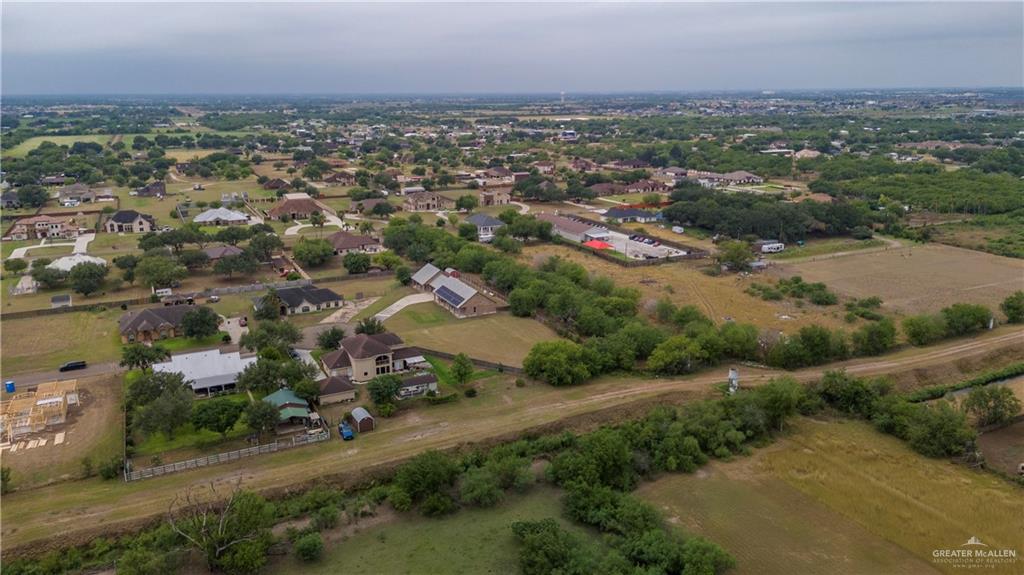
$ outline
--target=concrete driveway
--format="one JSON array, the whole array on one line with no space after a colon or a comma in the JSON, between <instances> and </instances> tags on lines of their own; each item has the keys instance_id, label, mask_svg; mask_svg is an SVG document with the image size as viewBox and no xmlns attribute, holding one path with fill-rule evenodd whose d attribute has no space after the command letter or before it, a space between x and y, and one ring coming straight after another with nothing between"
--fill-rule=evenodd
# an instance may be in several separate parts
<instances>
[{"instance_id":1,"label":"concrete driveway","mask_svg":"<svg viewBox=\"0 0 1024 575\"><path fill-rule=\"evenodd\" d=\"M325 214L326 218L325 227L330 226L338 227L343 230L348 229L350 226L341 218L335 215ZM300 230L309 227L314 227L308 223L299 223L285 230L284 235L287 236L291 236L298 235Z\"/></svg>"},{"instance_id":2,"label":"concrete driveway","mask_svg":"<svg viewBox=\"0 0 1024 575\"><path fill-rule=\"evenodd\" d=\"M240 325L241 317L234 317L230 318L225 318L224 322L220 325L221 330L227 333L231 336L231 342L237 345L242 335L249 332L249 328L246 326L244 327Z\"/></svg>"},{"instance_id":3,"label":"concrete driveway","mask_svg":"<svg viewBox=\"0 0 1024 575\"><path fill-rule=\"evenodd\" d=\"M417 293L402 298L375 315L374 317L382 322L388 319L403 309L409 306L433 301L433 294L427 293Z\"/></svg>"},{"instance_id":4,"label":"concrete driveway","mask_svg":"<svg viewBox=\"0 0 1024 575\"><path fill-rule=\"evenodd\" d=\"M77 237L74 242L50 242L45 239L40 241L39 245L21 247L14 249L8 259L13 258L25 258L30 250L45 247L72 246L72 253L87 253L88 245L95 237L95 233L83 234Z\"/></svg>"}]
</instances>

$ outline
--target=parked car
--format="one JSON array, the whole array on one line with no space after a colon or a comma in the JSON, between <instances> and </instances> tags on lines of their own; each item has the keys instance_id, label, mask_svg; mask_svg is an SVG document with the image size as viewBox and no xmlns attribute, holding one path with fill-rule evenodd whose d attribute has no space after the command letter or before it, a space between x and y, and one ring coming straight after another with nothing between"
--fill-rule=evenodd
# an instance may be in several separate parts
<instances>
[{"instance_id":1,"label":"parked car","mask_svg":"<svg viewBox=\"0 0 1024 575\"><path fill-rule=\"evenodd\" d=\"M345 422L341 422L338 428L339 434L342 440L346 441L355 439L355 435L351 427Z\"/></svg>"},{"instance_id":2,"label":"parked car","mask_svg":"<svg viewBox=\"0 0 1024 575\"><path fill-rule=\"evenodd\" d=\"M213 295L209 297L207 301L210 303L216 303L220 301L220 300L219 296L215 295Z\"/></svg>"},{"instance_id":3,"label":"parked car","mask_svg":"<svg viewBox=\"0 0 1024 575\"><path fill-rule=\"evenodd\" d=\"M60 366L59 371L64 372L82 369L84 369L88 366L86 361L71 361L64 364Z\"/></svg>"}]
</instances>

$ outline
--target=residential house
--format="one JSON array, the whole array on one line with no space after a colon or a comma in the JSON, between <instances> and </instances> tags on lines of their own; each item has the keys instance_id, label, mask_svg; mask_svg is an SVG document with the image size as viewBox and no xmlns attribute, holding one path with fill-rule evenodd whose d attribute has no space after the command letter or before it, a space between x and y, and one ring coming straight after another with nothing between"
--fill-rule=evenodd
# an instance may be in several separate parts
<instances>
[{"instance_id":1,"label":"residential house","mask_svg":"<svg viewBox=\"0 0 1024 575\"><path fill-rule=\"evenodd\" d=\"M231 391L235 389L238 375L259 359L256 354L243 354L239 351L225 352L220 349L208 350L172 355L170 360L152 365L153 372L181 373L194 392L203 396L207 396ZM195 309L188 306L178 306L157 309L179 309Z\"/></svg>"},{"instance_id":2,"label":"residential house","mask_svg":"<svg viewBox=\"0 0 1024 575\"><path fill-rule=\"evenodd\" d=\"M623 184L611 182L607 182L603 183L600 183L589 186L588 189L594 193L598 197L624 194L626 189Z\"/></svg>"},{"instance_id":3,"label":"residential house","mask_svg":"<svg viewBox=\"0 0 1024 575\"><path fill-rule=\"evenodd\" d=\"M631 222L644 223L653 222L657 220L656 214L645 210L633 208L625 208L615 207L607 209L603 217L607 221L616 220L624 223Z\"/></svg>"},{"instance_id":4,"label":"residential house","mask_svg":"<svg viewBox=\"0 0 1024 575\"><path fill-rule=\"evenodd\" d=\"M344 300L342 296L327 288L318 288L311 285L279 289L275 292L282 302L280 310L281 315L292 315L337 308L340 308ZM264 300L262 296L254 301L256 309L261 306Z\"/></svg>"},{"instance_id":5,"label":"residential house","mask_svg":"<svg viewBox=\"0 0 1024 575\"><path fill-rule=\"evenodd\" d=\"M430 391L436 393L438 380L436 376L432 373L423 373L404 378L401 383L397 396L399 400L427 395Z\"/></svg>"},{"instance_id":6,"label":"residential house","mask_svg":"<svg viewBox=\"0 0 1024 575\"><path fill-rule=\"evenodd\" d=\"M327 238L334 248L336 255L342 255L353 252L372 254L378 253L385 250L378 240L369 236L353 234L345 231L340 231L333 234Z\"/></svg>"},{"instance_id":7,"label":"residential house","mask_svg":"<svg viewBox=\"0 0 1024 575\"><path fill-rule=\"evenodd\" d=\"M620 160L611 162L604 165L609 169L617 171L625 171L651 168L651 166L648 162L640 160Z\"/></svg>"},{"instance_id":8,"label":"residential house","mask_svg":"<svg viewBox=\"0 0 1024 575\"><path fill-rule=\"evenodd\" d=\"M90 189L88 185L81 182L62 187L58 191L58 200L61 206L68 207L75 207L83 203L93 203L96 199L96 193Z\"/></svg>"},{"instance_id":9,"label":"residential house","mask_svg":"<svg viewBox=\"0 0 1024 575\"><path fill-rule=\"evenodd\" d=\"M533 166L537 169L540 174L548 175L554 172L556 167L555 162L549 161L538 161L533 163Z\"/></svg>"},{"instance_id":10,"label":"residential house","mask_svg":"<svg viewBox=\"0 0 1024 575\"><path fill-rule=\"evenodd\" d=\"M275 406L278 410L279 414L279 424L288 424L292 425L305 424L309 424L312 418L312 413L306 400L299 397L291 389L285 388L281 388L271 394L264 397L263 401Z\"/></svg>"},{"instance_id":11,"label":"residential house","mask_svg":"<svg viewBox=\"0 0 1024 575\"><path fill-rule=\"evenodd\" d=\"M9 239L16 240L57 238L68 239L76 238L79 234L79 229L73 216L39 214L17 220L9 232Z\"/></svg>"},{"instance_id":12,"label":"residential house","mask_svg":"<svg viewBox=\"0 0 1024 575\"><path fill-rule=\"evenodd\" d=\"M213 246L203 249L202 252L206 254L210 262L214 263L225 257L242 255L245 251L237 246L227 245L223 245L221 246Z\"/></svg>"},{"instance_id":13,"label":"residential house","mask_svg":"<svg viewBox=\"0 0 1024 575\"><path fill-rule=\"evenodd\" d=\"M482 207L508 205L511 201L511 192L506 189L490 189L480 192L480 202Z\"/></svg>"},{"instance_id":14,"label":"residential house","mask_svg":"<svg viewBox=\"0 0 1024 575\"><path fill-rule=\"evenodd\" d=\"M352 410L351 415L357 433L362 433L372 431L375 429L375 421L372 415L363 407L357 407Z\"/></svg>"},{"instance_id":15,"label":"residential house","mask_svg":"<svg viewBox=\"0 0 1024 575\"><path fill-rule=\"evenodd\" d=\"M269 180L262 185L263 189L269 190L273 190L286 189L290 187L290 183L280 178L275 178Z\"/></svg>"},{"instance_id":16,"label":"residential house","mask_svg":"<svg viewBox=\"0 0 1024 575\"><path fill-rule=\"evenodd\" d=\"M512 170L503 166L496 166L491 168L484 170L486 177L492 179L498 179L511 178L513 174Z\"/></svg>"},{"instance_id":17,"label":"residential house","mask_svg":"<svg viewBox=\"0 0 1024 575\"><path fill-rule=\"evenodd\" d=\"M400 188L398 195L406 195L422 193L427 191L425 187L421 186L408 186Z\"/></svg>"},{"instance_id":18,"label":"residential house","mask_svg":"<svg viewBox=\"0 0 1024 575\"><path fill-rule=\"evenodd\" d=\"M392 333L387 332L378 334L358 334L344 338L339 349L323 354L320 359L321 365L329 376L343 376L358 384L363 384L377 376L395 373L402 373L426 364L426 360L417 349L408 347L400 337Z\"/></svg>"},{"instance_id":19,"label":"residential house","mask_svg":"<svg viewBox=\"0 0 1024 575\"><path fill-rule=\"evenodd\" d=\"M585 173L599 171L599 166L595 163L589 160L582 158L574 158L570 164L570 168L575 171Z\"/></svg>"},{"instance_id":20,"label":"residential house","mask_svg":"<svg viewBox=\"0 0 1024 575\"><path fill-rule=\"evenodd\" d=\"M330 376L317 382L320 390L319 399L319 404L324 405L352 401L356 398L356 390L354 385L347 376Z\"/></svg>"},{"instance_id":21,"label":"residential house","mask_svg":"<svg viewBox=\"0 0 1024 575\"><path fill-rule=\"evenodd\" d=\"M445 210L451 210L455 208L455 200L450 199L435 192L420 192L406 195L403 204L403 210L413 212L433 212Z\"/></svg>"},{"instance_id":22,"label":"residential house","mask_svg":"<svg viewBox=\"0 0 1024 575\"><path fill-rule=\"evenodd\" d=\"M711 187L746 184L758 184L763 183L764 179L756 175L746 171L735 171L723 174L709 171L687 170L687 179L695 180L705 187Z\"/></svg>"},{"instance_id":23,"label":"residential house","mask_svg":"<svg viewBox=\"0 0 1024 575\"><path fill-rule=\"evenodd\" d=\"M88 263L106 266L107 262L104 259L82 253L74 253L74 254L60 257L49 263L46 267L49 269L54 269L66 272L70 272L75 266L85 263Z\"/></svg>"},{"instance_id":24,"label":"residential house","mask_svg":"<svg viewBox=\"0 0 1024 575\"><path fill-rule=\"evenodd\" d=\"M662 182L651 179L643 179L625 186L625 191L628 193L662 193L670 191L671 187Z\"/></svg>"},{"instance_id":25,"label":"residential house","mask_svg":"<svg viewBox=\"0 0 1024 575\"><path fill-rule=\"evenodd\" d=\"M164 197L166 194L166 184L162 181L156 181L136 189L134 192L138 197Z\"/></svg>"},{"instance_id":26,"label":"residential house","mask_svg":"<svg viewBox=\"0 0 1024 575\"><path fill-rule=\"evenodd\" d=\"M268 211L269 217L275 220L290 219L294 220L309 219L312 213L319 212L325 215L336 215L336 211L325 204L304 193L289 193L284 195L280 201L272 208Z\"/></svg>"},{"instance_id":27,"label":"residential house","mask_svg":"<svg viewBox=\"0 0 1024 575\"><path fill-rule=\"evenodd\" d=\"M44 186L63 185L67 182L67 177L62 174L59 175L45 176L40 179L40 184Z\"/></svg>"},{"instance_id":28,"label":"residential house","mask_svg":"<svg viewBox=\"0 0 1024 575\"><path fill-rule=\"evenodd\" d=\"M382 203L387 203L387 200L382 198L367 198L369 199L360 200L352 203L348 211L351 213L358 213L363 214L372 212L375 206Z\"/></svg>"},{"instance_id":29,"label":"residential house","mask_svg":"<svg viewBox=\"0 0 1024 575\"><path fill-rule=\"evenodd\" d=\"M228 225L246 225L249 221L249 216L244 213L221 207L207 210L199 214L193 218L193 222L202 225L211 225L215 226Z\"/></svg>"},{"instance_id":30,"label":"residential house","mask_svg":"<svg viewBox=\"0 0 1024 575\"><path fill-rule=\"evenodd\" d=\"M182 328L182 322L185 315L198 308L194 306L182 305L184 306L161 306L128 311L119 318L119 330L122 343L150 343L155 341L177 337L183 335Z\"/></svg>"},{"instance_id":31,"label":"residential house","mask_svg":"<svg viewBox=\"0 0 1024 575\"><path fill-rule=\"evenodd\" d=\"M814 159L820 156L822 154L819 151L810 149L804 149L797 151L794 155L795 160L809 159Z\"/></svg>"},{"instance_id":32,"label":"residential house","mask_svg":"<svg viewBox=\"0 0 1024 575\"><path fill-rule=\"evenodd\" d=\"M423 291L433 293L435 303L446 309L458 318L473 317L492 314L498 312L499 302L462 280L456 270L450 269L442 272L437 267L427 263L413 275L412 284Z\"/></svg>"},{"instance_id":33,"label":"residential house","mask_svg":"<svg viewBox=\"0 0 1024 575\"><path fill-rule=\"evenodd\" d=\"M350 186L355 185L356 179L354 175L348 172L342 171L340 172L334 172L327 175L323 178L323 182L331 185Z\"/></svg>"},{"instance_id":34,"label":"residential house","mask_svg":"<svg viewBox=\"0 0 1024 575\"><path fill-rule=\"evenodd\" d=\"M17 209L21 207L21 202L17 192L13 191L4 191L0 197L0 208L7 209Z\"/></svg>"},{"instance_id":35,"label":"residential house","mask_svg":"<svg viewBox=\"0 0 1024 575\"><path fill-rule=\"evenodd\" d=\"M483 213L476 213L466 218L466 222L476 226L478 242L489 242L493 240L496 231L506 225L503 221Z\"/></svg>"},{"instance_id":36,"label":"residential house","mask_svg":"<svg viewBox=\"0 0 1024 575\"><path fill-rule=\"evenodd\" d=\"M583 221L553 214L542 213L535 216L540 220L552 223L552 232L561 237L568 240L579 243L592 240L606 240L609 236L609 232L605 229Z\"/></svg>"},{"instance_id":37,"label":"residential house","mask_svg":"<svg viewBox=\"0 0 1024 575\"><path fill-rule=\"evenodd\" d=\"M106 232L111 233L145 233L152 232L156 230L155 218L150 215L141 213L134 210L121 210L112 215L104 224Z\"/></svg>"}]
</instances>

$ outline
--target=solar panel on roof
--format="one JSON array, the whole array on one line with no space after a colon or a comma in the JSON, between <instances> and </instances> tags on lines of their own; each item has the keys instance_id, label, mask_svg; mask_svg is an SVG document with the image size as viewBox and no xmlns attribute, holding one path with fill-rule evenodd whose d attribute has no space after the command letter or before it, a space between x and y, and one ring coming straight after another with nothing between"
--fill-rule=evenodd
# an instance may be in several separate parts
<instances>
[{"instance_id":1,"label":"solar panel on roof","mask_svg":"<svg viewBox=\"0 0 1024 575\"><path fill-rule=\"evenodd\" d=\"M446 286L440 286L434 292L439 297L454 307L459 307L466 300Z\"/></svg>"}]
</instances>

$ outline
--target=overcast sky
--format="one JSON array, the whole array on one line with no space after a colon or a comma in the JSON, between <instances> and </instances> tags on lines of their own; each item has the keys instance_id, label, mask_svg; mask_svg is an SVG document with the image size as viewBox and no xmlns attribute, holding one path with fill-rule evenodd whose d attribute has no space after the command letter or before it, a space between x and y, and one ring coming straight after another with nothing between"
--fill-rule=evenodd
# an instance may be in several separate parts
<instances>
[{"instance_id":1,"label":"overcast sky","mask_svg":"<svg viewBox=\"0 0 1024 575\"><path fill-rule=\"evenodd\" d=\"M2 94L375 93L611 92L665 90L799 89L814 88L1022 86L1024 77L1024 1L1002 3L862 3L508 4L156 4L50 4L2 2Z\"/></svg>"}]
</instances>

